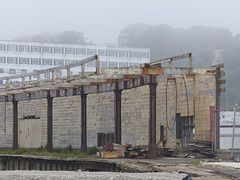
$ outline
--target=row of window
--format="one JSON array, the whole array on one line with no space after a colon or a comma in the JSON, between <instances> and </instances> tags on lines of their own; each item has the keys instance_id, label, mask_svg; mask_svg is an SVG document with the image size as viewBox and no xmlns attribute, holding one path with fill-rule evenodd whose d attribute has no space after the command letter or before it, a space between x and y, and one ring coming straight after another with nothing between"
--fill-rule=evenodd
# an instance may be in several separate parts
<instances>
[{"instance_id":1,"label":"row of window","mask_svg":"<svg viewBox=\"0 0 240 180\"><path fill-rule=\"evenodd\" d=\"M109 50L102 50L79 48L56 47L42 46L38 46L18 45L14 45L8 44L10 45L0 44L0 51L14 51L25 52L44 53L48 53L63 54L82 55L94 55L98 54L100 56L122 57L126 57L143 58L149 58L149 56L148 52L127 51Z\"/></svg>"},{"instance_id":2,"label":"row of window","mask_svg":"<svg viewBox=\"0 0 240 180\"><path fill-rule=\"evenodd\" d=\"M20 74L18 73L23 74L27 74L27 69L15 70L17 69L9 69L8 73L11 74L18 74L16 73ZM62 71L58 71L60 70L56 71L56 77L62 77ZM44 78L50 78L50 72L45 72L44 74ZM1 67L0 69L0 73L4 73L4 71ZM33 78L37 78L37 76L33 76ZM33 70L33 72L35 72L38 70ZM72 72L71 73L72 75Z\"/></svg>"},{"instance_id":3,"label":"row of window","mask_svg":"<svg viewBox=\"0 0 240 180\"><path fill-rule=\"evenodd\" d=\"M50 59L32 58L27 58L9 57L0 57L0 63L15 64L23 64L40 65L52 65L56 66L67 65L71 63L75 62L75 60L70 60L54 59ZM126 67L136 65L139 63L118 62L110 62L100 61L100 67ZM96 67L96 61L92 61L92 62L87 63L87 67Z\"/></svg>"}]
</instances>

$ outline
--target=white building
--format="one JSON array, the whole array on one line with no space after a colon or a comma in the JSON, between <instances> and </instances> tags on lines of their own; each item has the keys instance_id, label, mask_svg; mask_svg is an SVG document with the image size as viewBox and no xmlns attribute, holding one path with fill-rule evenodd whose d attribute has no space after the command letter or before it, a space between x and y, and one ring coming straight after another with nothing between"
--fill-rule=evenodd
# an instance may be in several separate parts
<instances>
[{"instance_id":1,"label":"white building","mask_svg":"<svg viewBox=\"0 0 240 180\"><path fill-rule=\"evenodd\" d=\"M22 74L35 71L36 70L44 69L55 66L66 65L73 62L95 55L99 55L100 59L100 67L125 67L150 62L150 49L144 48L132 48L116 47L100 46L90 45L82 46L84 45L61 44L48 43L28 42L17 41L7 40L0 40L0 73L17 74ZM90 61L85 69L87 71L94 71L95 63ZM78 69L74 69L72 73L75 74L81 71ZM62 71L56 73L56 76L62 76ZM44 77L49 78L51 74L45 74Z\"/></svg>"}]
</instances>

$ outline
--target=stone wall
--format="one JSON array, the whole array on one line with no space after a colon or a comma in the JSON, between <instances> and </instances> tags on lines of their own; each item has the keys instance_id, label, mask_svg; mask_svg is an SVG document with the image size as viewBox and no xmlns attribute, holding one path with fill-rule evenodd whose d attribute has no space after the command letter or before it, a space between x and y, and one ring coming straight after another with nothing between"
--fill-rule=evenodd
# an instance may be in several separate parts
<instances>
[{"instance_id":1,"label":"stone wall","mask_svg":"<svg viewBox=\"0 0 240 180\"><path fill-rule=\"evenodd\" d=\"M215 106L215 75L202 74L193 76L172 76L174 77L160 76L157 77L157 120L157 143L160 139L160 125L165 126L166 143L164 144L168 147L176 147L176 113L180 113L181 117L190 116L195 116L195 135L196 139L210 140L210 106ZM149 97L149 86L140 87L122 91L122 144L128 143L142 145L148 145ZM81 148L81 100L80 96L53 98L53 146L63 148L70 144L75 148ZM25 101L19 102L19 140L20 146L35 147L39 145L45 146L47 142L47 99L41 99L43 100ZM97 146L97 133L103 133L114 132L114 92L108 92L110 93L91 94L87 96L87 142L89 146ZM12 103L0 103L0 147L12 147ZM21 119L25 115L34 115L41 119L27 119L34 124L26 128L26 121ZM40 136L40 143L35 143L37 136ZM28 137L26 137L26 131L30 131ZM34 130L34 128L40 129L40 131Z\"/></svg>"}]
</instances>

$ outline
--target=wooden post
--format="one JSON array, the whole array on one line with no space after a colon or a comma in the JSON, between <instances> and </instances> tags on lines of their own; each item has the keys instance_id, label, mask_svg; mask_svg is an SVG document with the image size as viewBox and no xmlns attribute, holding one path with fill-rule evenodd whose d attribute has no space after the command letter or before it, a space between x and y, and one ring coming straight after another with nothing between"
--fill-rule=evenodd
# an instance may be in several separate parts
<instances>
[{"instance_id":1,"label":"wooden post","mask_svg":"<svg viewBox=\"0 0 240 180\"><path fill-rule=\"evenodd\" d=\"M157 84L156 81L156 77L151 75L150 78L151 78L150 81L151 81L149 85L150 89L150 110L149 127L149 158L151 159L155 159L156 157L156 88Z\"/></svg>"},{"instance_id":2,"label":"wooden post","mask_svg":"<svg viewBox=\"0 0 240 180\"><path fill-rule=\"evenodd\" d=\"M115 102L114 100L115 105L114 110L115 126L115 143L120 144L121 144L121 94L122 90L119 90L118 86L118 82L116 82L116 90L114 91L115 97Z\"/></svg>"},{"instance_id":3,"label":"wooden post","mask_svg":"<svg viewBox=\"0 0 240 180\"><path fill-rule=\"evenodd\" d=\"M87 94L84 94L83 87L81 90L81 151L86 153L87 151Z\"/></svg>"},{"instance_id":4,"label":"wooden post","mask_svg":"<svg viewBox=\"0 0 240 180\"><path fill-rule=\"evenodd\" d=\"M16 101L15 96L14 94L13 97L13 102L12 100L13 106L13 150L19 149L18 148L18 101Z\"/></svg>"},{"instance_id":5,"label":"wooden post","mask_svg":"<svg viewBox=\"0 0 240 180\"><path fill-rule=\"evenodd\" d=\"M51 97L50 92L49 90L47 93L47 150L48 152L52 152L53 147L52 140L52 125L53 127L52 123L53 124L52 120L53 118L52 119L53 111L52 113L53 109L52 107L53 103L53 97Z\"/></svg>"}]
</instances>

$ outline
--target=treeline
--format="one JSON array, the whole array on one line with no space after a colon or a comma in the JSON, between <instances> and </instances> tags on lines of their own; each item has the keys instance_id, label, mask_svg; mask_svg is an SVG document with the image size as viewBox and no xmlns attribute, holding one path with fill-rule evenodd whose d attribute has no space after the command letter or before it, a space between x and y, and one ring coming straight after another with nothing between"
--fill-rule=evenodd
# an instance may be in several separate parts
<instances>
[{"instance_id":1,"label":"treeline","mask_svg":"<svg viewBox=\"0 0 240 180\"><path fill-rule=\"evenodd\" d=\"M240 71L240 34L233 35L231 31L225 28L219 28L200 26L195 26L189 29L173 28L167 25L157 25L135 24L126 27L120 31L118 42L119 46L136 47L145 47L151 49L151 60L155 60L185 53L192 52L193 54L193 67L200 67L209 66L213 65L213 60L224 62L225 66L224 70L226 73L225 79L227 80L226 83L228 98L226 98L226 94L222 93L221 102L225 107L227 103L226 99L228 99L228 105L235 105L240 103L240 83L238 79L238 74ZM220 52L217 57L216 52Z\"/></svg>"}]
</instances>

